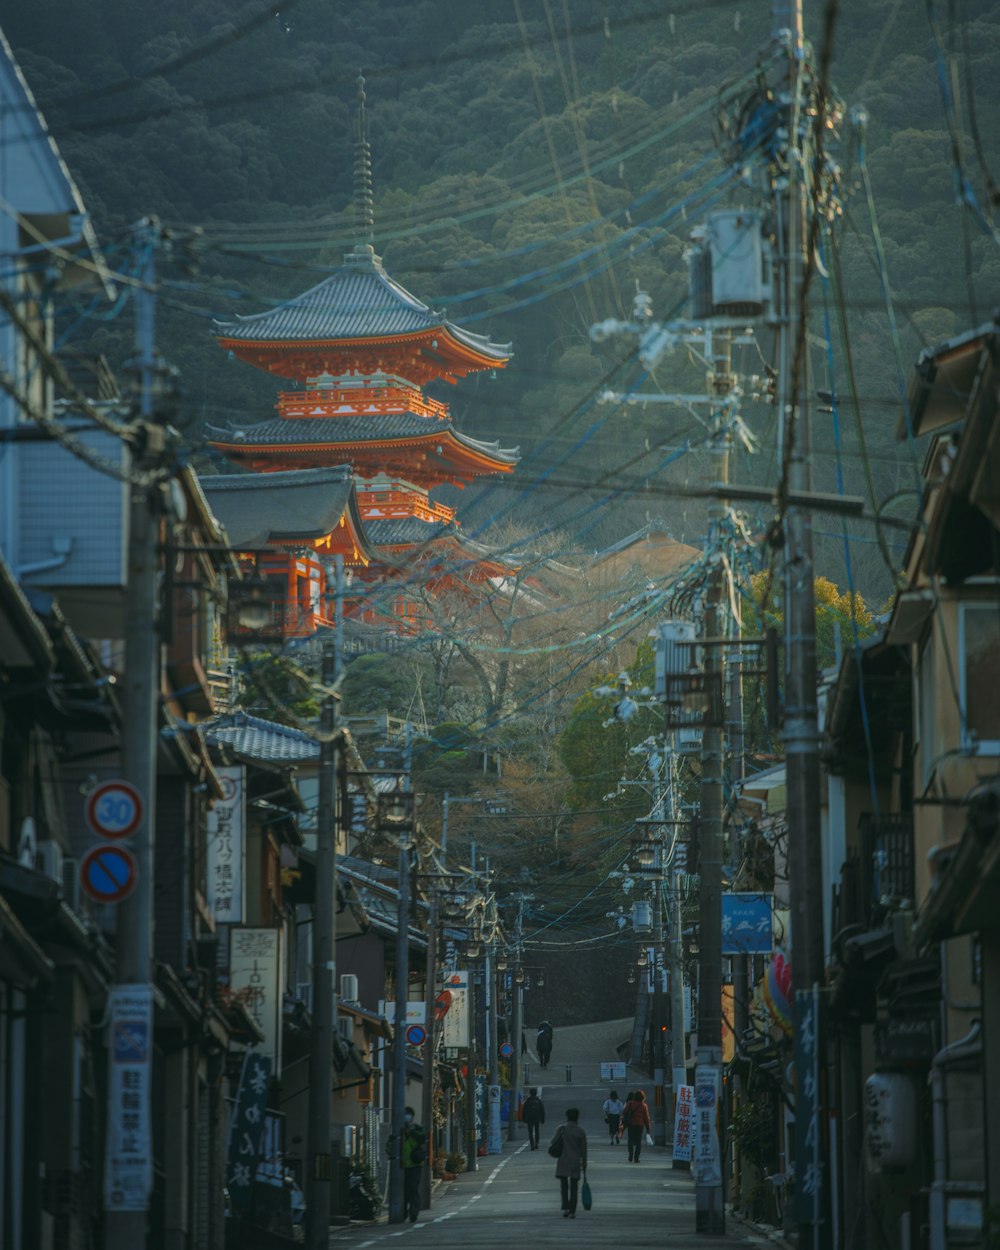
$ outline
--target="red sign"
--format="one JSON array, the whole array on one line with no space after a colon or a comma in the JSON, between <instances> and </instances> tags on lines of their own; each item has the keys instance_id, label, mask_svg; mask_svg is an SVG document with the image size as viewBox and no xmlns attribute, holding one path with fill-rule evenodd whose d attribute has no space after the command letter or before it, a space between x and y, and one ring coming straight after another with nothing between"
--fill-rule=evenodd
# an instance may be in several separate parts
<instances>
[{"instance_id":1,"label":"red sign","mask_svg":"<svg viewBox=\"0 0 1000 1250\"><path fill-rule=\"evenodd\" d=\"M143 800L137 789L127 781L117 779L101 783L88 795L85 806L85 818L90 829L98 836L116 839L128 838L135 833L142 821L144 809Z\"/></svg>"},{"instance_id":2,"label":"red sign","mask_svg":"<svg viewBox=\"0 0 1000 1250\"><path fill-rule=\"evenodd\" d=\"M134 857L127 848L109 844L103 844L89 850L81 860L80 873L81 886L89 897L98 903L116 903L127 897L135 887L137 879L137 867Z\"/></svg>"}]
</instances>

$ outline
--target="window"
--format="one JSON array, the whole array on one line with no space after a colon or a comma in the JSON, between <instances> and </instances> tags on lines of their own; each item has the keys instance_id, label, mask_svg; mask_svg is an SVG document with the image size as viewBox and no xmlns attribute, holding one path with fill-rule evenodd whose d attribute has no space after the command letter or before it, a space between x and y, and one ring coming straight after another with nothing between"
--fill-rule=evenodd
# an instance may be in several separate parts
<instances>
[{"instance_id":1,"label":"window","mask_svg":"<svg viewBox=\"0 0 1000 1250\"><path fill-rule=\"evenodd\" d=\"M962 728L962 747L987 754L1000 754L1000 699L996 696L1000 686L1000 602L967 603L960 606L960 664Z\"/></svg>"}]
</instances>

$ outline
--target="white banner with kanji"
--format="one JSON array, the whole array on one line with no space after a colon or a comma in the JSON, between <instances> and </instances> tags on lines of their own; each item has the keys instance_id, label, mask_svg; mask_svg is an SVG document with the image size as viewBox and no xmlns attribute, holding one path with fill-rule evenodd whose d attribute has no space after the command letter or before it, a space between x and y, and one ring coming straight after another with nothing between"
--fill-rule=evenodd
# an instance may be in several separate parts
<instances>
[{"instance_id":1,"label":"white banner with kanji","mask_svg":"<svg viewBox=\"0 0 1000 1250\"><path fill-rule=\"evenodd\" d=\"M147 985L112 986L109 996L109 1087L104 1192L105 1210L146 1212L153 1183L153 1149L151 1127L151 1069L153 1038L153 988Z\"/></svg>"},{"instance_id":2,"label":"white banner with kanji","mask_svg":"<svg viewBox=\"0 0 1000 1250\"><path fill-rule=\"evenodd\" d=\"M245 920L245 896L244 892L246 844L245 835L245 768L241 766L227 766L216 769L222 781L224 798L216 801L208 817L206 868L206 886L208 907L216 923L243 924Z\"/></svg>"}]
</instances>

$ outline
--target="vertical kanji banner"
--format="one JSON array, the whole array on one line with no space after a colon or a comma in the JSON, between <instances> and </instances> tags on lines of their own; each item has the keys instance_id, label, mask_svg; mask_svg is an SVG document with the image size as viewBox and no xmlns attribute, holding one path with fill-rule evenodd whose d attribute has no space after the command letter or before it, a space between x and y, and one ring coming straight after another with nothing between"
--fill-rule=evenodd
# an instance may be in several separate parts
<instances>
[{"instance_id":1,"label":"vertical kanji banner","mask_svg":"<svg viewBox=\"0 0 1000 1250\"><path fill-rule=\"evenodd\" d=\"M796 1086L795 1148L795 1201L797 1222L819 1228L824 1218L826 1176L825 1171L825 1131L822 1082L823 999L817 986L810 990L795 992L795 1026L794 1043Z\"/></svg>"},{"instance_id":2,"label":"vertical kanji banner","mask_svg":"<svg viewBox=\"0 0 1000 1250\"><path fill-rule=\"evenodd\" d=\"M147 1211L153 1181L153 1154L151 1124L151 1063L153 1039L153 988L145 985L126 985L112 987L109 998L109 1089L104 1191L105 1209L111 1211Z\"/></svg>"},{"instance_id":3,"label":"vertical kanji banner","mask_svg":"<svg viewBox=\"0 0 1000 1250\"><path fill-rule=\"evenodd\" d=\"M246 1213L250 1208L255 1177L261 1156L265 1129L267 1100L272 1068L271 1059L266 1055L248 1052L244 1056L242 1069L231 1121L227 1154L227 1186L233 1208L240 1213Z\"/></svg>"},{"instance_id":4,"label":"vertical kanji banner","mask_svg":"<svg viewBox=\"0 0 1000 1250\"><path fill-rule=\"evenodd\" d=\"M673 1160L690 1162L692 1160L694 1123L693 1116L693 1102L694 1088L689 1085L680 1085L677 1091L672 1153Z\"/></svg>"},{"instance_id":5,"label":"vertical kanji banner","mask_svg":"<svg viewBox=\"0 0 1000 1250\"><path fill-rule=\"evenodd\" d=\"M244 878L245 856L245 769L241 766L225 766L217 769L222 782L224 797L216 802L209 816L207 839L206 887L208 907L216 923L229 924L243 924L245 920Z\"/></svg>"},{"instance_id":6,"label":"vertical kanji banner","mask_svg":"<svg viewBox=\"0 0 1000 1250\"><path fill-rule=\"evenodd\" d=\"M276 1074L281 1073L281 1042L283 979L283 967L281 957L281 932L274 928L233 928L231 932L229 973L231 990L245 1001L249 1012L264 1034L262 1050L271 1060Z\"/></svg>"}]
</instances>

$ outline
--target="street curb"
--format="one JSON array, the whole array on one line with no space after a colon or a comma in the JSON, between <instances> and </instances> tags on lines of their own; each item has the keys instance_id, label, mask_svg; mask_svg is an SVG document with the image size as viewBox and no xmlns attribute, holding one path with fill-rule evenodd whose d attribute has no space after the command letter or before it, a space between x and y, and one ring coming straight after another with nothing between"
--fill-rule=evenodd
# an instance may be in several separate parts
<instances>
[{"instance_id":1,"label":"street curb","mask_svg":"<svg viewBox=\"0 0 1000 1250\"><path fill-rule=\"evenodd\" d=\"M730 1206L727 1210L729 1216L738 1223L758 1236L785 1250L796 1250L795 1245L784 1237L779 1229L773 1226L757 1223L734 1208Z\"/></svg>"}]
</instances>

